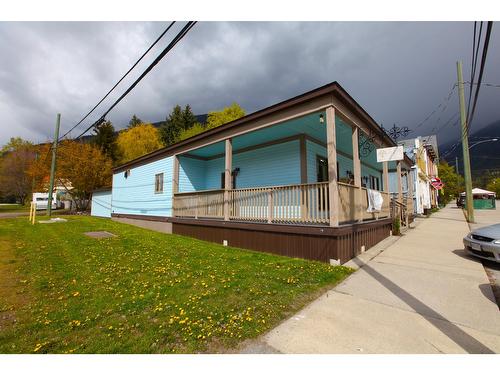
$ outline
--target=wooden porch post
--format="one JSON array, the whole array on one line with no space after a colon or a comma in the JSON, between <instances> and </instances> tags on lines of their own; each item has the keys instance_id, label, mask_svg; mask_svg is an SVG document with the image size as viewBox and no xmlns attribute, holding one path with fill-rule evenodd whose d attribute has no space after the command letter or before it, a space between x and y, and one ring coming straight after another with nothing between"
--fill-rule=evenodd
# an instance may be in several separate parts
<instances>
[{"instance_id":1,"label":"wooden porch post","mask_svg":"<svg viewBox=\"0 0 500 375\"><path fill-rule=\"evenodd\" d=\"M177 155L173 155L173 165L172 186L172 216L175 216L176 205L174 204L176 203L175 198L175 194L178 193L179 189L179 160Z\"/></svg>"},{"instance_id":2,"label":"wooden porch post","mask_svg":"<svg viewBox=\"0 0 500 375\"><path fill-rule=\"evenodd\" d=\"M172 189L172 193L175 194L179 192L179 159L177 155L173 155L173 170Z\"/></svg>"},{"instance_id":3,"label":"wooden porch post","mask_svg":"<svg viewBox=\"0 0 500 375\"><path fill-rule=\"evenodd\" d=\"M335 117L335 110L333 106L329 106L326 110L326 122L327 144L328 175L329 179L328 189L329 203L330 208L329 217L329 226L338 226L339 222L339 193L337 179L337 163L336 140Z\"/></svg>"},{"instance_id":4,"label":"wooden porch post","mask_svg":"<svg viewBox=\"0 0 500 375\"><path fill-rule=\"evenodd\" d=\"M387 161L383 162L383 191L390 194L389 183L388 162Z\"/></svg>"},{"instance_id":5,"label":"wooden porch post","mask_svg":"<svg viewBox=\"0 0 500 375\"><path fill-rule=\"evenodd\" d=\"M410 166L410 168L408 172L408 193L409 199L413 202L414 185L413 176L413 170ZM412 213L413 215L413 212Z\"/></svg>"},{"instance_id":6,"label":"wooden porch post","mask_svg":"<svg viewBox=\"0 0 500 375\"><path fill-rule=\"evenodd\" d=\"M225 144L225 173L224 196L224 220L227 221L229 220L229 212L230 208L229 205L229 198L230 194L229 192L232 188L232 178L231 174L232 168L232 139L226 139Z\"/></svg>"},{"instance_id":7,"label":"wooden porch post","mask_svg":"<svg viewBox=\"0 0 500 375\"><path fill-rule=\"evenodd\" d=\"M301 134L299 139L300 157L300 168L301 184L307 184L308 180L307 171L307 148L305 134ZM302 188L300 188L299 197L300 203L299 201L300 207L300 217L303 222L306 218L306 213L310 210L307 206L306 191Z\"/></svg>"},{"instance_id":8,"label":"wooden porch post","mask_svg":"<svg viewBox=\"0 0 500 375\"><path fill-rule=\"evenodd\" d=\"M401 161L397 161L397 174L398 192L398 200L401 204L403 202L402 189L401 166Z\"/></svg>"},{"instance_id":9,"label":"wooden porch post","mask_svg":"<svg viewBox=\"0 0 500 375\"><path fill-rule=\"evenodd\" d=\"M362 200L361 169L361 164L359 156L359 128L356 126L352 126L352 137L353 159L353 165L354 183L357 188L355 191L354 208L354 219L357 221L362 221L363 215L362 210L363 208L361 204Z\"/></svg>"}]
</instances>

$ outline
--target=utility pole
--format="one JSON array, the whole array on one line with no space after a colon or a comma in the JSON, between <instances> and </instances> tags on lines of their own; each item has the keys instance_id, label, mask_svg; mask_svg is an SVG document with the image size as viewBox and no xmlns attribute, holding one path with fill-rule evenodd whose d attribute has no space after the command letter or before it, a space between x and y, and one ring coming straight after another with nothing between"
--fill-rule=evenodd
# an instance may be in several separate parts
<instances>
[{"instance_id":1,"label":"utility pole","mask_svg":"<svg viewBox=\"0 0 500 375\"><path fill-rule=\"evenodd\" d=\"M51 207L52 203L52 198L54 186L54 180L56 165L56 156L59 133L60 121L61 115L58 113L57 115L56 126L53 145L52 148L52 155L51 172L50 177L49 192L47 210L47 214L50 218L52 209Z\"/></svg>"},{"instance_id":2,"label":"utility pole","mask_svg":"<svg viewBox=\"0 0 500 375\"><path fill-rule=\"evenodd\" d=\"M458 158L457 156L455 162L456 174L459 175L459 167L458 162Z\"/></svg>"},{"instance_id":3,"label":"utility pole","mask_svg":"<svg viewBox=\"0 0 500 375\"><path fill-rule=\"evenodd\" d=\"M468 139L467 122L465 105L464 90L462 71L462 62L457 60L457 66L458 88L462 135L463 163L464 161L464 174L466 197L467 221L470 222L474 222L474 215L472 191L471 170L470 163Z\"/></svg>"}]
</instances>

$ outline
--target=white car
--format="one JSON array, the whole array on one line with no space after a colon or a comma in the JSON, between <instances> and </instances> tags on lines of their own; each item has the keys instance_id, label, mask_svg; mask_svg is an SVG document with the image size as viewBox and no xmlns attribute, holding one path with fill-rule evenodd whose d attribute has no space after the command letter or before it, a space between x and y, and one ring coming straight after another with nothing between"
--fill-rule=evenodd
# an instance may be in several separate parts
<instances>
[{"instance_id":1,"label":"white car","mask_svg":"<svg viewBox=\"0 0 500 375\"><path fill-rule=\"evenodd\" d=\"M49 194L47 193L33 193L33 203L36 203L36 208L40 210L47 209L48 204L48 200ZM56 209L57 207L57 201L53 194L52 204L51 205L52 209Z\"/></svg>"},{"instance_id":2,"label":"white car","mask_svg":"<svg viewBox=\"0 0 500 375\"><path fill-rule=\"evenodd\" d=\"M472 231L465 237L463 239L465 249L470 255L500 263L500 224L494 224L494 225L483 227Z\"/></svg>"}]
</instances>

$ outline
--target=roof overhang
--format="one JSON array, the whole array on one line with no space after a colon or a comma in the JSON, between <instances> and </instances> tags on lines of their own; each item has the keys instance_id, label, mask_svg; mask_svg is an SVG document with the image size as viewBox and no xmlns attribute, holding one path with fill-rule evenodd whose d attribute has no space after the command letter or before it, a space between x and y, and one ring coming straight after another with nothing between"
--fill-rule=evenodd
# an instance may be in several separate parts
<instances>
[{"instance_id":1,"label":"roof overhang","mask_svg":"<svg viewBox=\"0 0 500 375\"><path fill-rule=\"evenodd\" d=\"M330 105L334 105L335 102L347 109L360 119L375 135L385 143L385 147L396 146L396 144L375 121L342 87L337 81L268 107L238 119L171 145L142 156L114 168L112 172L117 173L133 167L141 165L172 155L178 154L206 144L213 143L232 137L236 130L243 129L249 129L251 132L251 125L259 123L266 119L270 120L279 117L280 113L284 116L282 121L286 120L287 111L296 106L301 105L307 106L307 104L314 102L318 102L325 108ZM405 154L405 161L412 165L411 161ZM324 97L325 101L321 101Z\"/></svg>"}]
</instances>

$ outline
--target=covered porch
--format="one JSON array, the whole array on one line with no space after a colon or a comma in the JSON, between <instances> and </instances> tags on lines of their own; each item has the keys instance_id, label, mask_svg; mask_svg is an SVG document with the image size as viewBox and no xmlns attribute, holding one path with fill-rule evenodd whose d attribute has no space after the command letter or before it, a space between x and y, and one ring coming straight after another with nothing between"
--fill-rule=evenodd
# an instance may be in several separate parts
<instances>
[{"instance_id":1,"label":"covered porch","mask_svg":"<svg viewBox=\"0 0 500 375\"><path fill-rule=\"evenodd\" d=\"M389 185L388 164L376 162L376 148L393 146L369 128L360 126L332 106L324 109L264 126L209 144L188 150L174 156L173 187L173 217L181 219L210 220L264 224L281 224L337 227L347 224L370 222L388 218L391 214L391 200ZM382 197L382 204L379 210L368 212L369 200L368 189L373 190Z\"/></svg>"}]
</instances>

